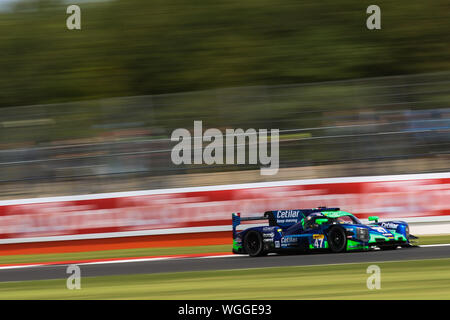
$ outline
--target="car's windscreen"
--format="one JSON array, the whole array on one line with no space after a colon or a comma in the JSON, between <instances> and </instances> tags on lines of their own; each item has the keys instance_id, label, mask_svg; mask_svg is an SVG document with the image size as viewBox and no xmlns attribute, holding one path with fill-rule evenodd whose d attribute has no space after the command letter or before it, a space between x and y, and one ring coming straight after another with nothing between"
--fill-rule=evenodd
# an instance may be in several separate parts
<instances>
[{"instance_id":1,"label":"car's windscreen","mask_svg":"<svg viewBox=\"0 0 450 320\"><path fill-rule=\"evenodd\" d=\"M361 224L361 223L356 217L348 215L344 216L343 216L335 218L334 221L341 224Z\"/></svg>"}]
</instances>

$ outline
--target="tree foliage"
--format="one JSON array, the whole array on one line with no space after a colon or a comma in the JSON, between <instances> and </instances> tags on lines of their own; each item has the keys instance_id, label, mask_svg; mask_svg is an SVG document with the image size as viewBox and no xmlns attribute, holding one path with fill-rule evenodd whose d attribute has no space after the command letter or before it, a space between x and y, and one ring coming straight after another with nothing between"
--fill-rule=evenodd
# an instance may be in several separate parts
<instances>
[{"instance_id":1,"label":"tree foliage","mask_svg":"<svg viewBox=\"0 0 450 320\"><path fill-rule=\"evenodd\" d=\"M450 64L449 32L450 28L450 6L447 0L419 0L377 1L381 8L382 30L366 29L366 9L370 2L357 0L332 0L310 1L288 0L248 0L244 1L228 0L203 1L193 0L121 0L80 4L82 15L82 30L66 30L67 4L56 0L20 1L12 11L0 13L0 107L83 100L107 97L158 94L215 88L309 82L449 70Z\"/></svg>"}]
</instances>

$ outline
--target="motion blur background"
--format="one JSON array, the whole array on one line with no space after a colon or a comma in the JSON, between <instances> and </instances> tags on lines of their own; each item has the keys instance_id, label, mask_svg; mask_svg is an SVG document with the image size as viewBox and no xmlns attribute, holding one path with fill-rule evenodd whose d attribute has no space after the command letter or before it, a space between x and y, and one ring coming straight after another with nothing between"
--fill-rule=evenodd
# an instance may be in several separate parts
<instances>
[{"instance_id":1,"label":"motion blur background","mask_svg":"<svg viewBox=\"0 0 450 320\"><path fill-rule=\"evenodd\" d=\"M355 0L283 1L256 0L234 1L153 0L77 1L43 0L0 0L0 198L5 199L263 181L348 176L450 171L450 3L446 0L419 0L376 1L381 9L381 30L368 30L366 9L372 2ZM177 128L193 128L193 120L203 120L203 128L276 128L280 129L280 172L274 176L260 176L258 166L196 165L174 166L170 160L171 132ZM66 8L71 3L81 7L81 30L68 30Z\"/></svg>"}]
</instances>

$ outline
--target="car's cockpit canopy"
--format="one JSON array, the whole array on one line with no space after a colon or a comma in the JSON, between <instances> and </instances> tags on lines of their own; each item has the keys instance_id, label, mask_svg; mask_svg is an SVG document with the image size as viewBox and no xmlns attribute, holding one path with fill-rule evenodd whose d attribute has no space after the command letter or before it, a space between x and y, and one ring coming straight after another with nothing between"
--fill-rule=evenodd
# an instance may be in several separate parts
<instances>
[{"instance_id":1,"label":"car's cockpit canopy","mask_svg":"<svg viewBox=\"0 0 450 320\"><path fill-rule=\"evenodd\" d=\"M304 218L301 223L303 230L318 228L319 224L362 224L360 220L350 213L341 211L334 211L332 212L319 212L313 213Z\"/></svg>"}]
</instances>

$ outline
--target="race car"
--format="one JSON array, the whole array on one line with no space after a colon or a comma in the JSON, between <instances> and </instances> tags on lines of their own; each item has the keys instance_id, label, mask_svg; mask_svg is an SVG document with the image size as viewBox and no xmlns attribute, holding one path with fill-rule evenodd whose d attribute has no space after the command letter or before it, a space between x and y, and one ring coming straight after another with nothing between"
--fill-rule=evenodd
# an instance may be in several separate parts
<instances>
[{"instance_id":1,"label":"race car","mask_svg":"<svg viewBox=\"0 0 450 320\"><path fill-rule=\"evenodd\" d=\"M271 253L279 253L287 251L304 251L327 250L335 253L358 250L365 251L378 247L382 250L393 250L399 247L410 247L417 238L409 233L409 227L407 223L402 221L389 221L379 222L379 217L373 216L368 218L369 224L364 224L352 214L336 208L318 207L320 208L307 209L267 211L263 216L242 218L239 213L232 213L233 247L232 252L238 254L247 254L251 256L261 256ZM256 220L268 220L269 226L254 226L238 232L237 227L243 221L254 221Z\"/></svg>"}]
</instances>

